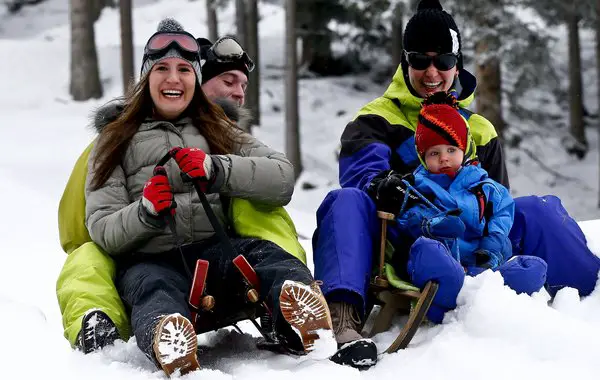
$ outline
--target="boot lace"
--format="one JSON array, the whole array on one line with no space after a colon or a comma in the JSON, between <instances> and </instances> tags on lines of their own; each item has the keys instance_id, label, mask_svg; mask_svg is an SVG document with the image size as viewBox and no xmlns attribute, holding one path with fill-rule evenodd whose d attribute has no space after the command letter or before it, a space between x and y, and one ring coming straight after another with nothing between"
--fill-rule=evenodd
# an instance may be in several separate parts
<instances>
[{"instance_id":1,"label":"boot lace","mask_svg":"<svg viewBox=\"0 0 600 380\"><path fill-rule=\"evenodd\" d=\"M361 323L361 320L357 310L353 305L342 301L339 305L339 324L334 328L334 332L336 335L347 329L357 331Z\"/></svg>"}]
</instances>

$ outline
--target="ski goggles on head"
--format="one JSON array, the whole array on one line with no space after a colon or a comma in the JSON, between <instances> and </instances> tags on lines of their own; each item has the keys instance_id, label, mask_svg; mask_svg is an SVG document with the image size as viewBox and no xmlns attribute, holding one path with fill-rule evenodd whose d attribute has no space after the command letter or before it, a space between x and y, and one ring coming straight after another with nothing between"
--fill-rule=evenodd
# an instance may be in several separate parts
<instances>
[{"instance_id":1,"label":"ski goggles on head","mask_svg":"<svg viewBox=\"0 0 600 380\"><path fill-rule=\"evenodd\" d=\"M255 64L242 47L233 37L223 37L215 42L204 54L203 58L208 61L213 60L219 62L241 62L247 68L248 72L252 72L255 68Z\"/></svg>"},{"instance_id":2,"label":"ski goggles on head","mask_svg":"<svg viewBox=\"0 0 600 380\"><path fill-rule=\"evenodd\" d=\"M453 68L457 65L458 61L458 55L453 53L447 53L435 55L428 55L424 53L414 52L409 52L405 50L404 53L409 66L416 70L425 70L433 63L434 67L441 71L447 71Z\"/></svg>"},{"instance_id":3,"label":"ski goggles on head","mask_svg":"<svg viewBox=\"0 0 600 380\"><path fill-rule=\"evenodd\" d=\"M168 50L173 44L183 53L188 53L191 55L198 55L200 47L198 43L192 35L186 32L158 32L151 36L146 45L144 50L144 54L150 56L161 54Z\"/></svg>"}]
</instances>

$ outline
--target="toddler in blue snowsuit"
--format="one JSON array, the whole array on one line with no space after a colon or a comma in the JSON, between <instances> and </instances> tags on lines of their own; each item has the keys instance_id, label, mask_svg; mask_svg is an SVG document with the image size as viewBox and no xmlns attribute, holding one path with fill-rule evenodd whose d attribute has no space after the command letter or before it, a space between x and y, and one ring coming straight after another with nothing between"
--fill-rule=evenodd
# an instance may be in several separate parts
<instances>
[{"instance_id":1,"label":"toddler in blue snowsuit","mask_svg":"<svg viewBox=\"0 0 600 380\"><path fill-rule=\"evenodd\" d=\"M427 316L432 322L439 323L443 320L444 313L456 307L456 298L463 284L465 275L477 275L487 269L500 272L508 286L518 293L531 294L541 289L546 281L547 262L538 257L522 255L512 257L512 247L508 236L514 220L514 201L507 189L489 177L476 160L468 160L473 146L466 120L459 114L456 100L451 94L436 93L424 101L415 133L415 145L422 164L409 176L401 177L391 172L381 173L371 186L378 208L397 213L400 235L395 238L412 241L407 258L393 261L406 263L406 273L413 284L422 288L428 281L433 280L439 283L439 289ZM400 187L404 190L406 200L388 196L392 189Z\"/></svg>"}]
</instances>

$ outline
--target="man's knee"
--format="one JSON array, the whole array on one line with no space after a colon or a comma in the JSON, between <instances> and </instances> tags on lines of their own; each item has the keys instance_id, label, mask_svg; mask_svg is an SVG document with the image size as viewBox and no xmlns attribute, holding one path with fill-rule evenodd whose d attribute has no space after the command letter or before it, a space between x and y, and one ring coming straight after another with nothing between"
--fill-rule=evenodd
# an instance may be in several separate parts
<instances>
[{"instance_id":1,"label":"man's knee","mask_svg":"<svg viewBox=\"0 0 600 380\"><path fill-rule=\"evenodd\" d=\"M88 242L73 251L67 258L57 280L56 289L60 296L60 292L70 288L72 283L91 281L92 284L106 284L109 286L114 286L113 282L115 275L115 264L111 257L106 254L99 246L92 242Z\"/></svg>"},{"instance_id":2,"label":"man's knee","mask_svg":"<svg viewBox=\"0 0 600 380\"><path fill-rule=\"evenodd\" d=\"M538 218L546 216L556 216L562 218L569 216L560 199L553 195L537 196L532 195L528 196L518 197L514 199L515 203L515 215L523 215L527 217L533 217Z\"/></svg>"},{"instance_id":3,"label":"man's knee","mask_svg":"<svg viewBox=\"0 0 600 380\"><path fill-rule=\"evenodd\" d=\"M374 208L374 203L368 195L362 190L355 188L341 188L330 191L325 198L318 209L317 214L322 213L334 207L344 207L347 205L351 205L354 207L359 207Z\"/></svg>"},{"instance_id":4,"label":"man's knee","mask_svg":"<svg viewBox=\"0 0 600 380\"><path fill-rule=\"evenodd\" d=\"M323 239L330 243L335 242L336 245L352 245L349 243L361 245L371 245L370 238L363 238L364 234L371 236L376 232L378 228L375 205L365 192L355 188L343 188L330 191L317 210L317 229L313 237L313 249L318 250L319 246L323 244ZM353 247L356 249L362 249L358 247ZM361 239L359 242L355 239Z\"/></svg>"}]
</instances>

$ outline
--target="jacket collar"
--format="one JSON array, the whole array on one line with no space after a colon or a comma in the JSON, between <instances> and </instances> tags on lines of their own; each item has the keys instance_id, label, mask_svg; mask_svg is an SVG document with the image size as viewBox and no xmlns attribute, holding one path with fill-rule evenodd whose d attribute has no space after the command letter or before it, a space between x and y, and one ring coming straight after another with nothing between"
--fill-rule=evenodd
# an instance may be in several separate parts
<instances>
[{"instance_id":1,"label":"jacket collar","mask_svg":"<svg viewBox=\"0 0 600 380\"><path fill-rule=\"evenodd\" d=\"M140 126L138 131L145 131L154 129L160 126L163 126L173 130L174 132L179 133L181 132L181 129L187 125L191 125L193 120L189 117L183 117L179 119L173 121L161 120L156 120L148 116Z\"/></svg>"},{"instance_id":2,"label":"jacket collar","mask_svg":"<svg viewBox=\"0 0 600 380\"><path fill-rule=\"evenodd\" d=\"M455 189L460 188L470 188L475 185L488 178L488 173L479 166L481 165L469 165L462 167L453 179L445 174L433 174L427 170L421 164L415 171L414 175L416 184L424 185L429 188L433 187L429 183L434 183L440 187L447 190L451 188Z\"/></svg>"}]
</instances>

